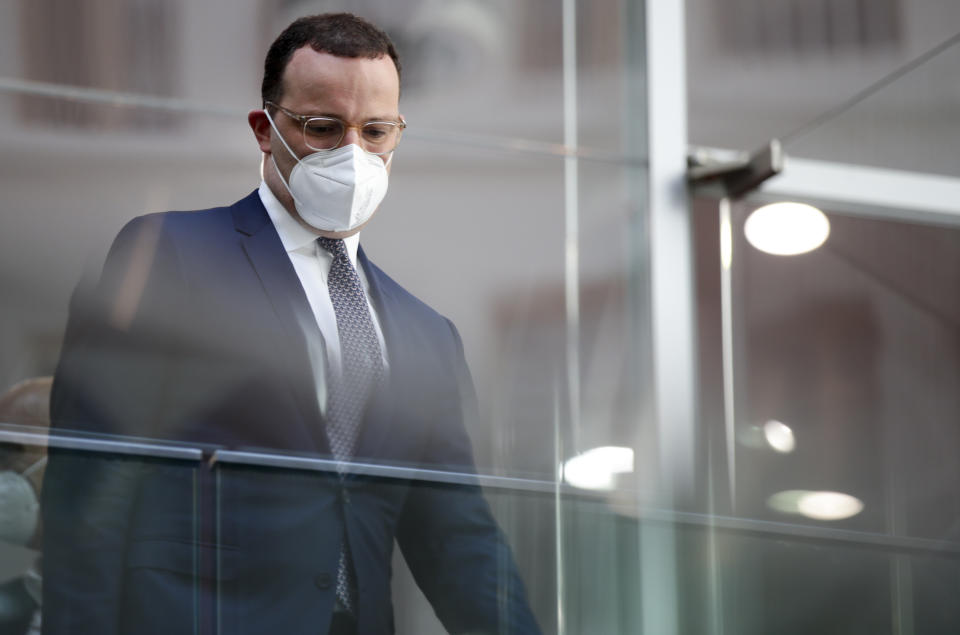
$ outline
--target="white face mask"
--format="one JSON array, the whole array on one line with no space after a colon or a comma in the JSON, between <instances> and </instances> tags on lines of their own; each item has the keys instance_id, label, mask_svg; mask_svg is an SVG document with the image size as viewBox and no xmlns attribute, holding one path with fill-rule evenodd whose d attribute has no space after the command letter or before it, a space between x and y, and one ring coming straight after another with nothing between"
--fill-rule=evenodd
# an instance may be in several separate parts
<instances>
[{"instance_id":1,"label":"white face mask","mask_svg":"<svg viewBox=\"0 0 960 635\"><path fill-rule=\"evenodd\" d=\"M385 196L388 185L387 166L392 159L392 152L386 164L380 156L372 154L353 144L327 151L315 152L301 159L293 152L277 129L268 111L268 120L286 149L297 162L290 174L289 183L284 179L273 156L274 165L281 180L293 199L296 209L303 220L315 229L334 232L351 231L366 223L372 216Z\"/></svg>"}]
</instances>

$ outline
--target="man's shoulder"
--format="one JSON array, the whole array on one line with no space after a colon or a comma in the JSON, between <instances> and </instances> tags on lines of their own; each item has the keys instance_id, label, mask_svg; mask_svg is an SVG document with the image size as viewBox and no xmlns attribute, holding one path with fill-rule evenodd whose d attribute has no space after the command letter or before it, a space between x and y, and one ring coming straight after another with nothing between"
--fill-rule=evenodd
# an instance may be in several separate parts
<instances>
[{"instance_id":1,"label":"man's shoulder","mask_svg":"<svg viewBox=\"0 0 960 635\"><path fill-rule=\"evenodd\" d=\"M230 226L253 217L261 222L268 218L256 191L230 205L193 210L176 210L152 213L139 216L129 221L121 232L140 232L149 228L177 233L184 232L191 234L208 228L212 229Z\"/></svg>"},{"instance_id":2,"label":"man's shoulder","mask_svg":"<svg viewBox=\"0 0 960 635\"><path fill-rule=\"evenodd\" d=\"M231 205L194 210L179 210L151 213L136 217L127 222L114 239L111 249L111 256L121 254L127 251L138 251L142 253L163 253L171 251L191 253L211 253L220 248L226 248L236 244L240 235L256 233L260 227L269 224L269 218L255 190L253 193Z\"/></svg>"}]
</instances>

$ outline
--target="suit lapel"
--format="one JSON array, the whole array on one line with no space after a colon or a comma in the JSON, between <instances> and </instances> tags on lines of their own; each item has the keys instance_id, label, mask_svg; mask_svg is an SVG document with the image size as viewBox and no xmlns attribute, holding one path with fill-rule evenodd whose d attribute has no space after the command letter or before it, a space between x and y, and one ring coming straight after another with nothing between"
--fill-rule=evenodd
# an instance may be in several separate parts
<instances>
[{"instance_id":1,"label":"suit lapel","mask_svg":"<svg viewBox=\"0 0 960 635\"><path fill-rule=\"evenodd\" d=\"M277 354L289 355L296 372L292 386L303 421L319 452L326 454L330 452L317 395L324 387L325 354L322 336L297 275L258 195L254 193L234 206L234 224L241 237L241 243L251 265L259 279L283 332L285 348ZM388 376L382 389L377 391L369 406L359 433L356 455L361 461L387 456L396 456L397 430L395 425L397 407L404 392L402 385L411 359L404 331L404 305L384 279L385 275L369 262L361 247L358 254L358 264L363 267L370 289L371 300L376 310L386 345L389 368ZM319 377L317 383L297 379Z\"/></svg>"},{"instance_id":2,"label":"suit lapel","mask_svg":"<svg viewBox=\"0 0 960 635\"><path fill-rule=\"evenodd\" d=\"M356 454L362 461L387 456L396 456L396 451L386 451L394 447L394 435L398 432L395 425L397 407L403 392L401 385L408 369L409 352L405 346L406 338L402 330L404 321L402 304L383 279L383 274L370 263L361 247L358 252L358 264L362 266L368 282L371 300L376 310L386 346L389 371L383 387L376 392L368 407L358 441Z\"/></svg>"},{"instance_id":3,"label":"suit lapel","mask_svg":"<svg viewBox=\"0 0 960 635\"><path fill-rule=\"evenodd\" d=\"M317 396L319 390L321 399L325 397L323 340L298 277L277 233L258 195L254 193L234 206L234 224L241 237L242 246L271 304L283 332L285 348L277 353L289 356L293 370L291 380L298 408L302 416L301 425L306 426L320 453L329 453L329 447L323 428L323 423Z\"/></svg>"}]
</instances>

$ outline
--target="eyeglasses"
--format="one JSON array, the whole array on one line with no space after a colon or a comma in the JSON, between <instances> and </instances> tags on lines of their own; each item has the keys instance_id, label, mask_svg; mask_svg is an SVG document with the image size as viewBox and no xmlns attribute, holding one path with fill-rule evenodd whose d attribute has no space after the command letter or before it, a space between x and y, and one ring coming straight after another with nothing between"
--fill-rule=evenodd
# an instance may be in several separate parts
<instances>
[{"instance_id":1,"label":"eyeglasses","mask_svg":"<svg viewBox=\"0 0 960 635\"><path fill-rule=\"evenodd\" d=\"M393 151L399 143L402 131L407 125L405 121L369 121L362 124L356 124L345 122L335 117L302 115L290 111L273 102L267 101L264 106L272 106L301 124L304 142L307 147L320 151L331 150L338 147L348 129L352 128L358 130L363 149L373 154L382 155Z\"/></svg>"}]
</instances>

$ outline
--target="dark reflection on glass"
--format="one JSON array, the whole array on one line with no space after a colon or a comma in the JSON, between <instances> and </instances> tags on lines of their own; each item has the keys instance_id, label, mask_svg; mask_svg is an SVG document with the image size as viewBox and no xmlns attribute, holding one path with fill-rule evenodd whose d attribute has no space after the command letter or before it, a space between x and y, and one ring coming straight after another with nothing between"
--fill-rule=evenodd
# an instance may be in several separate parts
<instances>
[{"instance_id":1,"label":"dark reflection on glass","mask_svg":"<svg viewBox=\"0 0 960 635\"><path fill-rule=\"evenodd\" d=\"M916 622L916 633L947 633L960 632L960 607L953 592L960 584L960 558L946 559L928 556L916 556L908 559L904 558L904 574L913 586L913 594L909 597ZM955 526L953 539L960 542L960 534Z\"/></svg>"},{"instance_id":2,"label":"dark reflection on glass","mask_svg":"<svg viewBox=\"0 0 960 635\"><path fill-rule=\"evenodd\" d=\"M782 541L736 536L721 539L719 549L724 554L722 567L724 624L726 630L747 635L774 633L794 634L821 633L833 635L893 633L890 575L893 559L889 554L831 545L806 544L798 541Z\"/></svg>"},{"instance_id":3,"label":"dark reflection on glass","mask_svg":"<svg viewBox=\"0 0 960 635\"><path fill-rule=\"evenodd\" d=\"M204 490L197 462L155 459L93 451L52 449L43 492L44 548L43 559L43 628L45 633L109 633L194 632L197 624L212 617L212 604L216 590L213 569L207 568L208 553L218 548L209 537L211 528L200 512Z\"/></svg>"},{"instance_id":4,"label":"dark reflection on glass","mask_svg":"<svg viewBox=\"0 0 960 635\"><path fill-rule=\"evenodd\" d=\"M429 601L446 632L525 633L537 630L526 607L526 594L509 547L492 518L488 505L477 484L436 482L355 474L344 477L336 473L224 463L216 468L217 496L217 531L221 571L231 571L231 579L221 586L220 615L230 632L260 632L278 627L287 632L301 632L304 624L324 624L336 604L339 546L346 539L355 575L358 632L391 632L396 623L391 603L391 565L395 542L417 585ZM399 595L397 609L402 620L412 619L407 597ZM408 632L399 621L398 632Z\"/></svg>"},{"instance_id":5,"label":"dark reflection on glass","mask_svg":"<svg viewBox=\"0 0 960 635\"><path fill-rule=\"evenodd\" d=\"M42 488L47 460L42 436L49 424L49 409L50 377L36 377L19 382L0 395L0 633L23 634L39 620L40 586L40 547L42 540L42 526L40 522L39 496Z\"/></svg>"},{"instance_id":6,"label":"dark reflection on glass","mask_svg":"<svg viewBox=\"0 0 960 635\"><path fill-rule=\"evenodd\" d=\"M210 462L157 458L135 454L53 448L44 491L44 632L85 633L260 633L278 628L291 633L315 633L318 626L344 618L338 603L338 569L343 544L349 549L355 605L350 618L359 633L393 633L395 622L391 605L391 570L395 543L447 633L539 633L527 606L526 594L511 552L478 485L468 476L448 472L448 483L343 472L327 461L260 453L215 453ZM190 451L177 446L151 446L154 452ZM413 615L403 602L399 616L408 621ZM303 465L301 469L277 467L285 463Z\"/></svg>"}]
</instances>

